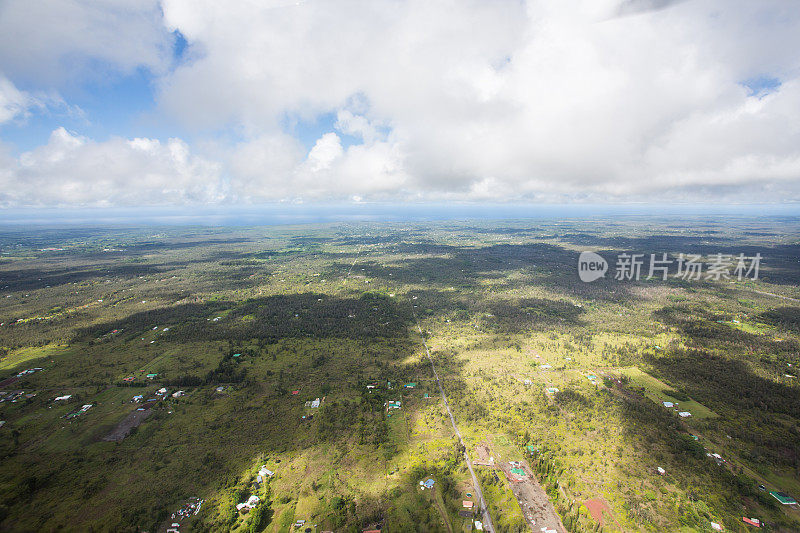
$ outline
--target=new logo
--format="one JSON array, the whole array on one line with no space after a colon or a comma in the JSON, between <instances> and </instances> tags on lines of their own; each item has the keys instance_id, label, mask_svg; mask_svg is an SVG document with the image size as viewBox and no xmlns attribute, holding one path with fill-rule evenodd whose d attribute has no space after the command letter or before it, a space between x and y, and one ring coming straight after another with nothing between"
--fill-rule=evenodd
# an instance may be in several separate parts
<instances>
[{"instance_id":1,"label":"new logo","mask_svg":"<svg viewBox=\"0 0 800 533\"><path fill-rule=\"evenodd\" d=\"M608 269L608 262L601 256L595 252L585 251L580 254L578 262L578 271L581 281L586 282L591 282L603 277Z\"/></svg>"}]
</instances>

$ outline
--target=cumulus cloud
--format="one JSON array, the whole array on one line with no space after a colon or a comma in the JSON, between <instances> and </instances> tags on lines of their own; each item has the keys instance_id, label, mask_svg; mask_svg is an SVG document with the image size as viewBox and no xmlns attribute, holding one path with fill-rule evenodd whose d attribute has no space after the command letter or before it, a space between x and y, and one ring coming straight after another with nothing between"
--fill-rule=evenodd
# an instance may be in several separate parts
<instances>
[{"instance_id":1,"label":"cumulus cloud","mask_svg":"<svg viewBox=\"0 0 800 533\"><path fill-rule=\"evenodd\" d=\"M220 165L192 154L187 144L179 139L171 139L163 143L156 139L138 138L128 140L115 137L105 142L95 142L60 128L53 131L47 144L22 154L16 159L5 157L0 175L0 205L5 207L14 206L62 206L77 205L102 206L168 205L218 202L226 196L226 185L221 176Z\"/></svg>"},{"instance_id":2,"label":"cumulus cloud","mask_svg":"<svg viewBox=\"0 0 800 533\"><path fill-rule=\"evenodd\" d=\"M793 0L670 1L666 0L510 0L486 1L425 0L217 2L209 0L163 0L155 22L152 3L134 9L130 24L111 16L122 36L141 30L141 41L104 54L120 68L149 64L156 74L158 110L197 135L210 137L215 150L188 156L195 164L165 164L164 144L151 150L150 162L163 172L172 165L184 172L169 200L206 198L230 201L361 199L367 200L652 201L800 201L800 41L800 10ZM322 116L335 116L334 124L306 149L286 130L285 123L312 123ZM171 70L162 68L164 40L176 29L188 40L187 60ZM133 201L110 182L107 201ZM83 146L129 146L130 142L119 139L101 144L82 139ZM36 161L42 166L57 143L52 138ZM93 51L106 33L79 41ZM213 132L240 133L230 145ZM753 88L753 80L775 79L767 88ZM62 63L64 56L51 51L43 56ZM14 176L20 176L24 158L19 158ZM117 15L125 10L99 5ZM126 165L127 171L138 171L142 165ZM99 164L90 169L103 179Z\"/></svg>"}]
</instances>

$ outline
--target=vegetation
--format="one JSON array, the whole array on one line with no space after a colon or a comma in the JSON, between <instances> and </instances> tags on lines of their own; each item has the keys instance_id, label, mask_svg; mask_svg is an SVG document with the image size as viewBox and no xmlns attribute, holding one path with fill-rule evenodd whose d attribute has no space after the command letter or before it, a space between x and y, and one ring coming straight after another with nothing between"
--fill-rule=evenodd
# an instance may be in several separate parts
<instances>
[{"instance_id":1,"label":"vegetation","mask_svg":"<svg viewBox=\"0 0 800 533\"><path fill-rule=\"evenodd\" d=\"M107 230L0 231L0 404L0 530L159 531L194 497L203 500L199 513L175 516L194 531L289 531L298 520L337 532L382 527L387 531L460 531L466 522L464 501L478 501L464 457L488 464L474 467L497 532L530 529L515 483L503 472L510 461L524 461L567 531L707 531L715 521L730 531L745 531L741 516L760 517L772 531L800 530L800 517L767 494L776 489L800 497L800 334L798 221L788 220L701 221L541 221L250 228L159 228ZM759 281L660 280L580 282L575 269L578 251L593 248L612 261L615 253L760 253L765 259ZM465 446L455 436L423 344L425 340ZM609 506L601 524L585 504L597 500ZM259 499L247 513L236 509L253 495ZM419 488L426 478L436 481L432 489Z\"/></svg>"}]
</instances>

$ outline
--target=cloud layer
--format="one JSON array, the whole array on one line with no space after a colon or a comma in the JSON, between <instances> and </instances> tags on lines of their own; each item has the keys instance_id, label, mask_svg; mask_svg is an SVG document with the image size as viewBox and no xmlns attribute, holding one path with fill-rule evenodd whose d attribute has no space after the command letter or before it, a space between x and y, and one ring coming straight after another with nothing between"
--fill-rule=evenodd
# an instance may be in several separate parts
<instances>
[{"instance_id":1,"label":"cloud layer","mask_svg":"<svg viewBox=\"0 0 800 533\"><path fill-rule=\"evenodd\" d=\"M78 20L45 39L33 38L29 58L0 57L0 70L12 80L43 80L56 86L72 75L64 66L69 57L83 65L108 64L121 73L144 67L153 73L158 111L192 134L192 147L180 140L116 139L97 142L57 129L46 144L30 153L0 156L1 203L6 205L59 204L135 205L140 204L336 200L613 201L800 201L800 9L793 0L665 2L624 0L442 1L423 0L222 2L191 0L163 0L162 5L57 3L60 11L73 10ZM0 122L25 112L25 95L0 77ZM286 125L315 122L321 116L337 117L308 150ZM0 17L0 36L12 12L16 28L33 23L22 2L10 2ZM178 64L165 53L178 31L189 44Z\"/></svg>"}]
</instances>

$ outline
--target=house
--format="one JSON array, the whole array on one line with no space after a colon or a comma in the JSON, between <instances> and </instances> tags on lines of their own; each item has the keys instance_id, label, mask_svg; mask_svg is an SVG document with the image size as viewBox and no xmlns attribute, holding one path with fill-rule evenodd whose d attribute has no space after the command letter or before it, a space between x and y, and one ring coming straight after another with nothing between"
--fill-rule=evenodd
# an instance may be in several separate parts
<instances>
[{"instance_id":1,"label":"house","mask_svg":"<svg viewBox=\"0 0 800 533\"><path fill-rule=\"evenodd\" d=\"M664 476L666 472L665 469L659 466L656 470L659 475Z\"/></svg>"},{"instance_id":2,"label":"house","mask_svg":"<svg viewBox=\"0 0 800 533\"><path fill-rule=\"evenodd\" d=\"M401 407L401 401L397 400L398 401L393 401L389 400L387 404L387 409L400 409Z\"/></svg>"},{"instance_id":3,"label":"house","mask_svg":"<svg viewBox=\"0 0 800 533\"><path fill-rule=\"evenodd\" d=\"M71 395L65 395L54 398L54 401L61 401L70 399L73 396Z\"/></svg>"},{"instance_id":4,"label":"house","mask_svg":"<svg viewBox=\"0 0 800 533\"><path fill-rule=\"evenodd\" d=\"M160 388L156 393L157 395L162 396L166 394L167 393L167 389L165 388Z\"/></svg>"},{"instance_id":5,"label":"house","mask_svg":"<svg viewBox=\"0 0 800 533\"><path fill-rule=\"evenodd\" d=\"M678 413L680 417L685 418L691 417L692 416L690 412L686 411L684 411Z\"/></svg>"},{"instance_id":6,"label":"house","mask_svg":"<svg viewBox=\"0 0 800 533\"><path fill-rule=\"evenodd\" d=\"M525 385L528 386L532 385L532 381L529 379L525 379L524 382Z\"/></svg>"},{"instance_id":7,"label":"house","mask_svg":"<svg viewBox=\"0 0 800 533\"><path fill-rule=\"evenodd\" d=\"M552 395L559 392L559 389L554 387L549 387L545 389L545 392L550 395Z\"/></svg>"},{"instance_id":8,"label":"house","mask_svg":"<svg viewBox=\"0 0 800 533\"><path fill-rule=\"evenodd\" d=\"M769 493L783 505L797 505L797 501L786 493L779 491L773 491Z\"/></svg>"},{"instance_id":9,"label":"house","mask_svg":"<svg viewBox=\"0 0 800 533\"><path fill-rule=\"evenodd\" d=\"M718 523L715 522L711 522L710 524L712 529L713 529L716 531L721 531L723 530L723 526Z\"/></svg>"},{"instance_id":10,"label":"house","mask_svg":"<svg viewBox=\"0 0 800 533\"><path fill-rule=\"evenodd\" d=\"M180 390L172 394L173 399L174 398L178 398L184 395L186 391Z\"/></svg>"},{"instance_id":11,"label":"house","mask_svg":"<svg viewBox=\"0 0 800 533\"><path fill-rule=\"evenodd\" d=\"M135 395L132 399L133 402L138 403L142 401L143 399L143 395Z\"/></svg>"},{"instance_id":12,"label":"house","mask_svg":"<svg viewBox=\"0 0 800 533\"><path fill-rule=\"evenodd\" d=\"M412 389L416 387L416 383L414 382L409 383L405 384L405 388Z\"/></svg>"},{"instance_id":13,"label":"house","mask_svg":"<svg viewBox=\"0 0 800 533\"><path fill-rule=\"evenodd\" d=\"M761 523L759 519L755 518L742 517L744 523L745 523L753 526L759 528L761 527Z\"/></svg>"},{"instance_id":14,"label":"house","mask_svg":"<svg viewBox=\"0 0 800 533\"><path fill-rule=\"evenodd\" d=\"M474 521L474 525L476 530L481 531L483 530L483 525L481 521L476 521L478 520Z\"/></svg>"},{"instance_id":15,"label":"house","mask_svg":"<svg viewBox=\"0 0 800 533\"><path fill-rule=\"evenodd\" d=\"M83 405L80 410L81 412L85 412L93 406L93 404L85 404L87 405Z\"/></svg>"},{"instance_id":16,"label":"house","mask_svg":"<svg viewBox=\"0 0 800 533\"><path fill-rule=\"evenodd\" d=\"M469 500L465 500L463 501L462 502L462 507L466 509L472 509L474 506L474 502L473 502Z\"/></svg>"},{"instance_id":17,"label":"house","mask_svg":"<svg viewBox=\"0 0 800 533\"><path fill-rule=\"evenodd\" d=\"M544 365L540 365L540 369L544 370L548 370L552 368L553 367L549 364L542 364Z\"/></svg>"},{"instance_id":18,"label":"house","mask_svg":"<svg viewBox=\"0 0 800 533\"><path fill-rule=\"evenodd\" d=\"M266 478L267 477L272 477L274 474L274 472L268 469L264 466L259 470L259 476Z\"/></svg>"},{"instance_id":19,"label":"house","mask_svg":"<svg viewBox=\"0 0 800 533\"><path fill-rule=\"evenodd\" d=\"M223 386L219 386L214 390L218 393L220 393L224 391L225 387Z\"/></svg>"},{"instance_id":20,"label":"house","mask_svg":"<svg viewBox=\"0 0 800 533\"><path fill-rule=\"evenodd\" d=\"M135 377L133 376L127 376L129 377L125 377L122 381L127 383L131 382L135 380Z\"/></svg>"},{"instance_id":21,"label":"house","mask_svg":"<svg viewBox=\"0 0 800 533\"><path fill-rule=\"evenodd\" d=\"M298 390L294 390L290 393L293 395L298 395L300 391Z\"/></svg>"},{"instance_id":22,"label":"house","mask_svg":"<svg viewBox=\"0 0 800 533\"><path fill-rule=\"evenodd\" d=\"M664 400L663 405L664 407L668 408L672 408L674 407L674 403L673 402L665 401Z\"/></svg>"},{"instance_id":23,"label":"house","mask_svg":"<svg viewBox=\"0 0 800 533\"><path fill-rule=\"evenodd\" d=\"M315 400L311 402L310 407L313 408L319 408L320 406L320 402L321 402L319 398L316 398Z\"/></svg>"},{"instance_id":24,"label":"house","mask_svg":"<svg viewBox=\"0 0 800 533\"><path fill-rule=\"evenodd\" d=\"M145 376L149 379L153 379L159 375L156 373L150 373Z\"/></svg>"},{"instance_id":25,"label":"house","mask_svg":"<svg viewBox=\"0 0 800 533\"><path fill-rule=\"evenodd\" d=\"M435 481L431 478L428 479L423 481L420 481L420 485L424 488L432 489L435 483Z\"/></svg>"}]
</instances>

